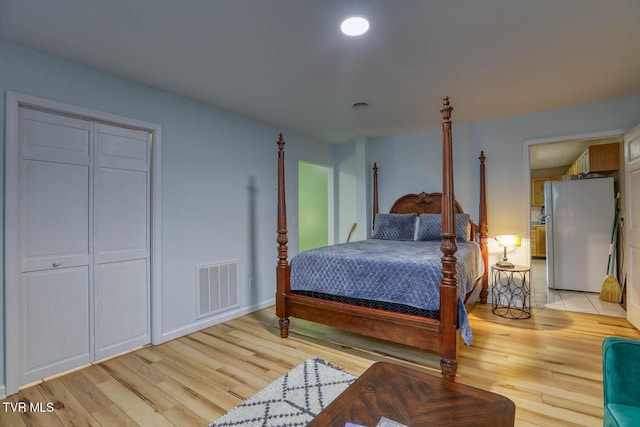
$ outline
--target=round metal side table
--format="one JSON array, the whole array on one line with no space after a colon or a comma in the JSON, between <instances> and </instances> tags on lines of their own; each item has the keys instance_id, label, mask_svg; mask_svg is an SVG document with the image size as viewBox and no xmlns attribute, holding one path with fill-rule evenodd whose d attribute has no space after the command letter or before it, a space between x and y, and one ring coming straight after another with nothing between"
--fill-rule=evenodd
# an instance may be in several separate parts
<instances>
[{"instance_id":1,"label":"round metal side table","mask_svg":"<svg viewBox=\"0 0 640 427\"><path fill-rule=\"evenodd\" d=\"M491 266L491 284L492 312L497 315L505 318L516 319L526 319L531 317L530 288L529 279L530 271L530 267L515 265L513 268L501 267L495 264Z\"/></svg>"}]
</instances>

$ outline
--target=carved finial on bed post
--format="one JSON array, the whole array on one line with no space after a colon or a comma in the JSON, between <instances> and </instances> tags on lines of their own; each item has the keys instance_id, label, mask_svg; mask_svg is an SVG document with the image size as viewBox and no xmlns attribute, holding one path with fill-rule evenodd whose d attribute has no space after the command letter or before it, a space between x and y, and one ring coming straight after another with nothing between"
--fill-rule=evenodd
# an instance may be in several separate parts
<instances>
[{"instance_id":1,"label":"carved finial on bed post","mask_svg":"<svg viewBox=\"0 0 640 427\"><path fill-rule=\"evenodd\" d=\"M278 149L278 183L277 232L278 254L278 261L276 269L276 314L279 318L279 324L281 337L286 338L288 335L289 320L285 304L285 296L289 291L289 280L288 249L287 244L288 242L286 218L285 178L284 159L284 149L285 141L281 132L277 141Z\"/></svg>"},{"instance_id":2,"label":"carved finial on bed post","mask_svg":"<svg viewBox=\"0 0 640 427\"><path fill-rule=\"evenodd\" d=\"M442 202L442 238L441 249L443 253L442 262L442 277L440 283L440 290L441 294L440 303L441 355L441 370L444 378L455 378L457 367L458 339L457 330L458 315L457 311L458 289L458 281L456 275L456 258L454 254L457 250L455 228L455 204L452 150L451 113L453 108L449 104L449 98L445 96L441 111L443 120L442 124L443 142L443 179Z\"/></svg>"},{"instance_id":3,"label":"carved finial on bed post","mask_svg":"<svg viewBox=\"0 0 640 427\"><path fill-rule=\"evenodd\" d=\"M379 211L378 200L378 169L377 164L378 163L374 162L373 171L373 207L372 230L375 225L375 218Z\"/></svg>"},{"instance_id":4,"label":"carved finial on bed post","mask_svg":"<svg viewBox=\"0 0 640 427\"><path fill-rule=\"evenodd\" d=\"M443 106L440 111L441 111L443 119L443 124L446 123L450 123L451 113L453 109L450 105L448 96L446 96L443 100Z\"/></svg>"},{"instance_id":5,"label":"carved finial on bed post","mask_svg":"<svg viewBox=\"0 0 640 427\"><path fill-rule=\"evenodd\" d=\"M482 280L482 289L480 295L480 302L484 304L487 302L488 292L488 224L486 192L486 166L485 164L486 158L483 150L478 160L480 160L480 199L479 208L480 242L481 253L485 267Z\"/></svg>"}]
</instances>

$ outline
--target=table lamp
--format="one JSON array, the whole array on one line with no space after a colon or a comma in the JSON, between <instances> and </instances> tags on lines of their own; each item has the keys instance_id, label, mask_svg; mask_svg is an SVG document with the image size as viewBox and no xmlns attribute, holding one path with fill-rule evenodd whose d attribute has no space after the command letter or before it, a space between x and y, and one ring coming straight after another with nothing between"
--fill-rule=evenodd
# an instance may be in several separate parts
<instances>
[{"instance_id":1,"label":"table lamp","mask_svg":"<svg viewBox=\"0 0 640 427\"><path fill-rule=\"evenodd\" d=\"M503 268L513 268L514 264L510 263L507 258L507 247L519 247L521 244L521 239L520 235L498 235L496 238L499 246L504 248L503 260L497 263L496 265Z\"/></svg>"}]
</instances>

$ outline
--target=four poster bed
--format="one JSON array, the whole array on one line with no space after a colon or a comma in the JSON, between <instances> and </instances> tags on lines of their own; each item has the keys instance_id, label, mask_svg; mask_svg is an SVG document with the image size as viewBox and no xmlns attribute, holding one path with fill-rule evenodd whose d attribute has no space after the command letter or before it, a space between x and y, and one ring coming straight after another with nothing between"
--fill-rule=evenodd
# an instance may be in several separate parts
<instances>
[{"instance_id":1,"label":"four poster bed","mask_svg":"<svg viewBox=\"0 0 640 427\"><path fill-rule=\"evenodd\" d=\"M388 214L378 213L378 167L374 164L374 227L371 239L304 251L288 261L284 167L284 141L281 133L278 143L278 263L276 269L276 314L279 318L280 334L284 338L288 337L289 317L299 318L440 353L442 376L453 379L456 374L460 331L465 342L470 343L470 330L466 313L479 297L482 303L486 303L488 287L487 214L485 182L485 155L480 155L480 191L479 224L472 223L455 200L454 194L451 127L449 99L445 97L442 108L443 154L443 180L442 193L406 194L395 201Z\"/></svg>"}]
</instances>

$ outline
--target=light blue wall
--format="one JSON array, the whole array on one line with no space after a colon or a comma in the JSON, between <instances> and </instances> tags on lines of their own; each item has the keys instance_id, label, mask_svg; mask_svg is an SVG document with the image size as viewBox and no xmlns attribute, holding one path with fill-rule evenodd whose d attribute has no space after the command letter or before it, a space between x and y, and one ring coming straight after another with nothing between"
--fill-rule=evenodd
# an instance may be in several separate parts
<instances>
[{"instance_id":1,"label":"light blue wall","mask_svg":"<svg viewBox=\"0 0 640 427\"><path fill-rule=\"evenodd\" d=\"M288 211L291 218L297 211L297 165L299 160L332 165L330 145L277 127L183 98L9 43L0 41L0 93L12 91L162 125L163 138L162 145L162 334L175 334L197 325L195 314L194 268L196 264L233 260L240 260L241 306L248 307L273 299L275 289L276 231L277 135L283 130L287 144L286 148ZM297 250L297 233L294 220L290 222L290 254ZM4 150L0 150L0 180L4 174ZM0 367L4 365L4 344L0 338ZM0 139L4 141L4 120L0 120ZM4 98L0 106L0 118L5 116ZM0 385L4 383L4 371L0 368ZM0 327L4 315L0 303ZM254 286L248 287L252 275ZM1 199L0 213L5 205ZM0 238L4 241L3 226Z\"/></svg>"},{"instance_id":2,"label":"light blue wall","mask_svg":"<svg viewBox=\"0 0 640 427\"><path fill-rule=\"evenodd\" d=\"M456 125L455 99L452 104L455 187L456 198L465 210L477 220L479 199L478 186L478 158L481 150L485 151L487 158L487 186L489 214L489 235L494 236L501 233L528 235L528 223L529 203L527 196L528 183L525 178L524 142L531 140L621 129L629 129L640 122L640 96L632 97L485 122ZM425 132L374 139L370 141L370 162L377 162L379 167L380 193L380 212L387 212L394 200L404 193L441 191L442 173L441 129Z\"/></svg>"},{"instance_id":3,"label":"light blue wall","mask_svg":"<svg viewBox=\"0 0 640 427\"><path fill-rule=\"evenodd\" d=\"M334 205L335 219L334 224L334 242L345 242L353 223L357 221L356 190L356 168L355 147L354 143L347 143L332 146L332 154L334 158L334 198L336 202ZM351 240L359 240L365 238L366 234L366 224L358 224Z\"/></svg>"}]
</instances>

